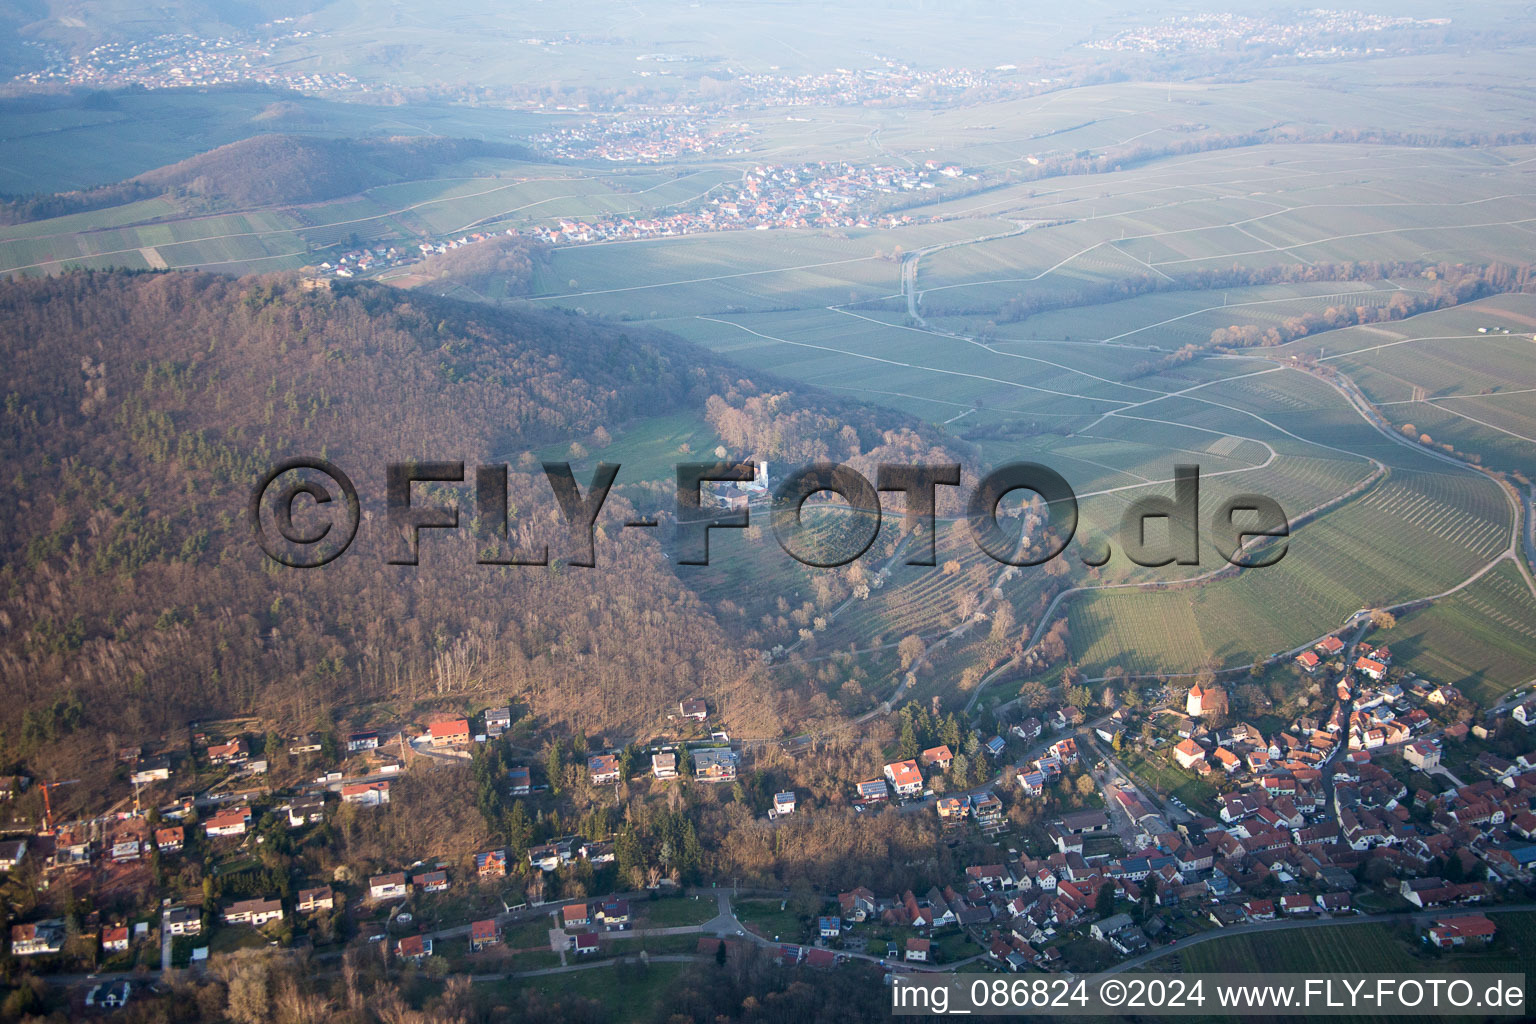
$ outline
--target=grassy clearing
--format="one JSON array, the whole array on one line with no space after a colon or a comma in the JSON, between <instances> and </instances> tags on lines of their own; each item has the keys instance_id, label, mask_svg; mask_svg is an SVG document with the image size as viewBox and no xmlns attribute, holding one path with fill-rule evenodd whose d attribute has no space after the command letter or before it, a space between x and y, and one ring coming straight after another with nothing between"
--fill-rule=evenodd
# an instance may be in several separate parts
<instances>
[{"instance_id":1,"label":"grassy clearing","mask_svg":"<svg viewBox=\"0 0 1536 1024\"><path fill-rule=\"evenodd\" d=\"M684 963L657 963L644 966L626 963L569 973L517 979L495 983L507 990L533 990L550 999L570 1000L577 998L595 1001L608 1019L647 1019L664 1003L680 976L691 965Z\"/></svg>"},{"instance_id":2,"label":"grassy clearing","mask_svg":"<svg viewBox=\"0 0 1536 1024\"><path fill-rule=\"evenodd\" d=\"M718 904L714 899L686 896L652 901L643 901L632 904L632 911L638 919L635 926L639 928L659 928L702 924L718 915Z\"/></svg>"},{"instance_id":3,"label":"grassy clearing","mask_svg":"<svg viewBox=\"0 0 1536 1024\"><path fill-rule=\"evenodd\" d=\"M781 909L782 900L739 900L732 903L737 918L764 937L790 942L802 941L809 935L810 923L800 918L792 909Z\"/></svg>"},{"instance_id":4,"label":"grassy clearing","mask_svg":"<svg viewBox=\"0 0 1536 1024\"><path fill-rule=\"evenodd\" d=\"M1139 750L1129 747L1119 755L1120 762L1141 781L1162 794L1177 797L1190 808L1214 813L1218 790L1212 783L1180 768L1170 760L1172 744L1165 745L1145 756Z\"/></svg>"}]
</instances>

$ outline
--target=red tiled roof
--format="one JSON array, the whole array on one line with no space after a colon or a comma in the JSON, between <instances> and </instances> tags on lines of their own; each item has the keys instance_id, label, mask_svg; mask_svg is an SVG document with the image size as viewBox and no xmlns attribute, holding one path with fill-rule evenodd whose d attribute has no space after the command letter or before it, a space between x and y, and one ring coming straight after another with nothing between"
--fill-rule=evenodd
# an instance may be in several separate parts
<instances>
[{"instance_id":1,"label":"red tiled roof","mask_svg":"<svg viewBox=\"0 0 1536 1024\"><path fill-rule=\"evenodd\" d=\"M896 786L920 785L923 780L915 762L911 760L901 761L886 766Z\"/></svg>"},{"instance_id":2,"label":"red tiled roof","mask_svg":"<svg viewBox=\"0 0 1536 1024\"><path fill-rule=\"evenodd\" d=\"M431 723L428 728L430 734L433 738L468 737L469 733L469 722L464 719L456 719Z\"/></svg>"}]
</instances>

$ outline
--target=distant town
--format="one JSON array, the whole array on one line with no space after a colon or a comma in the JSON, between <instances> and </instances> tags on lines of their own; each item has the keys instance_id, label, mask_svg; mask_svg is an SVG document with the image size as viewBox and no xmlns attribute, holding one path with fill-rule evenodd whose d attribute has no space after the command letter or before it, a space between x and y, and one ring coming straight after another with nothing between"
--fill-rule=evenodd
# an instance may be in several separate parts
<instances>
[{"instance_id":1,"label":"distant town","mask_svg":"<svg viewBox=\"0 0 1536 1024\"><path fill-rule=\"evenodd\" d=\"M27 40L26 44L38 52L43 67L13 76L13 83L21 85L58 85L97 88L140 87L150 89L201 87L249 82L315 94L363 91L362 82L343 72L304 72L287 69L273 59L275 48L309 37L310 33L297 30L263 38L202 37L188 34L161 36L140 42L103 43L82 54L71 54Z\"/></svg>"},{"instance_id":2,"label":"distant town","mask_svg":"<svg viewBox=\"0 0 1536 1024\"><path fill-rule=\"evenodd\" d=\"M1371 14L1354 10L1318 9L1307 11L1293 19L1280 20L1268 17L1221 13L1173 16L1158 23L1122 31L1106 39L1086 43L1092 49L1153 54L1216 51L1225 47L1260 48L1291 57L1311 58L1386 52L1382 46L1336 45L1338 39L1366 34L1383 34L1395 30L1448 27L1450 18L1417 19L1412 17Z\"/></svg>"},{"instance_id":3,"label":"distant town","mask_svg":"<svg viewBox=\"0 0 1536 1024\"><path fill-rule=\"evenodd\" d=\"M477 231L435 241L350 247L331 256L317 267L323 273L345 278L409 265L427 256L444 253L498 237L524 237L551 245L570 245L667 237L734 230L892 228L914 223L914 217L889 206L901 196L935 189L945 180L966 177L963 167L932 161L920 167L864 166L825 161L792 166L760 165L743 174L743 179L710 189L710 195L677 212L637 216L621 214L581 219L563 219L523 230Z\"/></svg>"}]
</instances>

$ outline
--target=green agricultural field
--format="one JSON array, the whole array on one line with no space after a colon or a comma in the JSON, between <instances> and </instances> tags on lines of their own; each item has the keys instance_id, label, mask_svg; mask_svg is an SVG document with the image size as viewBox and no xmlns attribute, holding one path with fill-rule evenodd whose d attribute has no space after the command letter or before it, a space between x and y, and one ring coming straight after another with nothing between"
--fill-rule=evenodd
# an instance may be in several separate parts
<instances>
[{"instance_id":1,"label":"green agricultural field","mask_svg":"<svg viewBox=\"0 0 1536 1024\"><path fill-rule=\"evenodd\" d=\"M1395 664L1435 682L1455 686L1481 704L1495 703L1512 689L1536 679L1536 600L1514 563L1506 560L1467 589L1399 619L1397 627L1385 637L1391 648Z\"/></svg>"},{"instance_id":2,"label":"green agricultural field","mask_svg":"<svg viewBox=\"0 0 1536 1024\"><path fill-rule=\"evenodd\" d=\"M1184 973L1208 971L1253 972L1357 971L1367 973L1450 971L1505 971L1522 962L1522 952L1536 936L1536 915L1527 912L1494 915L1500 931L1492 945L1485 949L1438 954L1427 951L1408 924L1362 924L1316 927L1226 936L1176 952Z\"/></svg>"},{"instance_id":3,"label":"green agricultural field","mask_svg":"<svg viewBox=\"0 0 1536 1024\"><path fill-rule=\"evenodd\" d=\"M1230 668L1303 644L1338 627L1359 609L1391 605L1450 589L1472 575L1508 543L1507 508L1502 522L1482 491L1498 492L1492 483L1468 473L1444 475L1401 473L1346 506L1298 529L1289 540L1288 552L1278 564L1186 589L1098 590L1072 602L1068 611L1073 655L1091 677L1118 664L1134 672L1195 671L1210 659ZM1468 510L1481 504L1487 519Z\"/></svg>"},{"instance_id":4,"label":"green agricultural field","mask_svg":"<svg viewBox=\"0 0 1536 1024\"><path fill-rule=\"evenodd\" d=\"M536 280L535 300L625 319L662 319L703 314L812 308L877 299L899 291L899 263L894 251L992 233L1008 227L988 221L970 221L954 224L920 225L889 230L851 229L835 234L806 230L752 231L749 245L740 231L558 248L547 270Z\"/></svg>"}]
</instances>

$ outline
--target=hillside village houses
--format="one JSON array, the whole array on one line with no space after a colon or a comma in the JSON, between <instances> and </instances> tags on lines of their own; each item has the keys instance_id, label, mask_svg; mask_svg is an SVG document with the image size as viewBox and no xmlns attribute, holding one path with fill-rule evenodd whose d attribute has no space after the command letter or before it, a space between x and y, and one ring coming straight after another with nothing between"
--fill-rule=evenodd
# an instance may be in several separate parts
<instances>
[{"instance_id":1,"label":"hillside village houses","mask_svg":"<svg viewBox=\"0 0 1536 1024\"><path fill-rule=\"evenodd\" d=\"M966 934L1000 970L1060 970L1083 939L1111 960L1164 944L1188 929L1352 914L1384 905L1444 912L1419 930L1425 942L1451 949L1487 940L1475 913L1529 885L1536 867L1536 735L1527 701L1486 720L1485 734L1530 736L1525 754L1457 753L1457 744L1473 743L1465 699L1454 688L1406 678L1385 649L1360 644L1358 654L1386 668L1382 675L1319 644L1316 671L1297 665L1297 676L1317 688L1318 697L1289 722L1234 713L1222 688L1200 684L1137 727L1111 709L1047 708L996 720L998 754L985 750L982 732L963 737L988 782L923 801L929 785L952 772L958 748L932 740L848 787L856 807L878 815L895 794L906 813L935 815L943 840L969 851L996 840L993 855L969 857L954 876L895 893L871 878L818 909L806 939L826 944L815 957L796 946L795 963L819 964L875 921L896 932L896 955L943 959L949 935ZM359 748L341 756L367 768L280 792L252 791L203 811L193 849L237 851L273 814L286 830L318 827L337 810L327 791L359 809L387 804L390 782L376 777L378 732L349 733ZM258 892L218 908L168 907L161 917L171 934L282 922L286 904L300 924L342 905L346 883L309 878L289 901ZM501 885L506 877L559 871L581 860L595 868L615 861L614 839L555 835L531 844L513 860L505 848L481 851L464 864L465 884ZM741 757L728 740L677 741L649 748L649 769L637 758L634 784L699 786L736 779ZM1170 770L1199 778L1213 795L1169 823L1169 795L1102 782L1082 788L1096 762L1161 757ZM186 826L166 823L157 829L123 829L100 843L61 827L56 845L78 871L109 861L113 850L151 843L163 858L185 856ZM399 907L407 898L432 899L459 883L454 865L428 862L368 877L352 906ZM597 955L596 932L630 926L628 901L597 893L556 910L581 955ZM422 729L428 745L456 749L479 742L467 718L449 718ZM823 814L821 801L785 788L767 797L774 818ZM588 782L608 785L621 774L619 751L578 759ZM538 800L532 771L525 765L505 769L505 793ZM1037 808L1052 800L1050 816L1022 831L1016 811ZM21 944L46 955L50 933L46 919ZM1175 905L1190 912L1174 932L1154 911ZM474 934L475 949L500 941L494 921ZM232 739L208 745L231 758L240 747ZM1113 913L1099 913L1104 898L1114 898Z\"/></svg>"}]
</instances>

